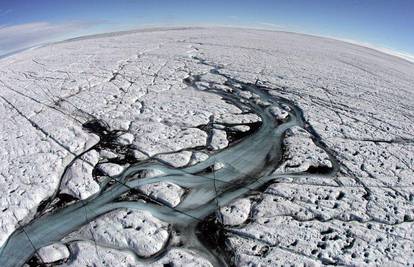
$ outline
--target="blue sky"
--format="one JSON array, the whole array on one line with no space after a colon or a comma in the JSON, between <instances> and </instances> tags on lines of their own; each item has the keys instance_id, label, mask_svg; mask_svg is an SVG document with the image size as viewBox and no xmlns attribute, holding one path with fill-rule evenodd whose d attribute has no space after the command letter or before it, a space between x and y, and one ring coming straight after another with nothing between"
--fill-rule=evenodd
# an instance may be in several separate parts
<instances>
[{"instance_id":1,"label":"blue sky","mask_svg":"<svg viewBox=\"0 0 414 267\"><path fill-rule=\"evenodd\" d=\"M414 51L414 0L312 0L265 1L255 0L220 0L201 1L167 0L119 0L115 1L103 0L73 0L69 1L59 0L0 0L0 55L16 50L47 42L60 40L77 36L112 31L125 30L149 26L180 25L227 25L264 28L280 30L301 32L352 40L358 42L391 49L413 55Z\"/></svg>"}]
</instances>

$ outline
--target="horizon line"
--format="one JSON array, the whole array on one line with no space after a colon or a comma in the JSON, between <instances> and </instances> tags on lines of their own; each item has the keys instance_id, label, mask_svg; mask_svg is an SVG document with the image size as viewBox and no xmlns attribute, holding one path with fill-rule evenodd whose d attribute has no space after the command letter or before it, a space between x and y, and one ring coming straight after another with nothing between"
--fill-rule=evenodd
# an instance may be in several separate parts
<instances>
[{"instance_id":1,"label":"horizon line","mask_svg":"<svg viewBox=\"0 0 414 267\"><path fill-rule=\"evenodd\" d=\"M154 31L157 30L178 30L204 28L224 28L243 29L258 30L306 35L312 37L323 38L338 41L365 48L374 50L381 53L398 58L410 63L414 64L414 55L410 53L365 42L351 39L313 33L284 29L278 29L270 27L262 27L226 24L206 24L203 23L199 24L188 25L184 24L177 24L173 26L167 26L162 24L146 25L123 30L99 32L67 38L62 38L62 40L41 43L11 51L0 55L0 60L25 51L43 47L45 46L67 42L75 41L92 38L101 38L111 34L116 35L132 34L144 30Z\"/></svg>"}]
</instances>

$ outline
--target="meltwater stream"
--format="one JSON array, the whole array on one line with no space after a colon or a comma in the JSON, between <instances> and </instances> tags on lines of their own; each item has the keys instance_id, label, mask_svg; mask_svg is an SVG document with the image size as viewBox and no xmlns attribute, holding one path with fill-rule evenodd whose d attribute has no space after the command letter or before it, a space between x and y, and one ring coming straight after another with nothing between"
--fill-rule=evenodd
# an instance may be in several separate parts
<instances>
[{"instance_id":1,"label":"meltwater stream","mask_svg":"<svg viewBox=\"0 0 414 267\"><path fill-rule=\"evenodd\" d=\"M48 213L36 218L26 225L16 230L0 250L0 266L5 267L22 266L36 253L36 249L58 242L72 232L100 216L112 210L121 208L136 209L148 211L155 217L170 224L175 231L180 233L182 246L196 251L201 256L206 258L215 266L225 266L229 265L222 254L210 248L200 241L197 234L197 227L221 206L258 188L277 177L272 174L280 163L282 151L281 144L285 130L296 125L304 127L304 122L300 110L289 101L274 97L267 93L267 88L253 84L248 84L230 78L220 73L217 68L212 70L212 74L221 75L227 79L226 85L234 89L231 93L215 88L213 83L206 91L220 95L224 99L242 108L258 115L262 121L261 125L254 133L231 145L227 148L212 155L206 160L193 166L182 168L174 168L158 162L148 161L133 164L118 176L110 178L103 183L100 192L88 199ZM170 182L185 188L188 192L180 204L174 208L155 202L136 201L123 197L127 194L134 194L137 187L157 182ZM289 107L289 118L285 121L278 121L270 111L269 106L278 106L282 104ZM249 91L261 100L251 100L247 100L234 93L239 90ZM147 178L138 178L140 173L149 170L156 170L163 174L155 177ZM192 77L186 81L191 86L195 88L198 77ZM213 172L216 163L221 163L224 167ZM142 260L146 262L155 261L157 257ZM167 252L170 247L168 243L163 250Z\"/></svg>"}]
</instances>

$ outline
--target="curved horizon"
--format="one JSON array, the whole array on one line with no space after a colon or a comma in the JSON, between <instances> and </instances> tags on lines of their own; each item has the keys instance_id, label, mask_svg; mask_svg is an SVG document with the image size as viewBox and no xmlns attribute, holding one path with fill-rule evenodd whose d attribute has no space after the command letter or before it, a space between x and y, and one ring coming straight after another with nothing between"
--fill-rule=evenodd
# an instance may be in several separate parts
<instances>
[{"instance_id":1,"label":"curved horizon","mask_svg":"<svg viewBox=\"0 0 414 267\"><path fill-rule=\"evenodd\" d=\"M180 25L166 26L158 25L160 26L153 25L155 26L150 26L138 27L133 29L95 33L81 35L54 41L35 44L31 46L18 49L14 51L10 51L4 54L0 54L0 60L7 57L29 50L45 46L63 42L74 41L91 38L97 38L104 37L110 34L126 34L138 32L142 30L165 30L170 29L193 28L225 28L242 29L261 30L305 35L333 40L342 42L361 47L374 50L383 54L396 57L411 63L414 63L414 55L401 51L397 51L389 48L376 46L369 43L362 43L355 40L338 38L333 36L328 36L296 31L281 30L255 27L244 26L222 25Z\"/></svg>"},{"instance_id":2,"label":"curved horizon","mask_svg":"<svg viewBox=\"0 0 414 267\"><path fill-rule=\"evenodd\" d=\"M0 55L5 55L12 52L42 44L79 37L111 32L127 31L132 29L159 26L228 26L294 32L348 41L396 55L412 61L414 57L414 42L412 13L414 9L414 2L406 0L389 1L381 0L356 1L322 0L311 1L302 0L280 1L263 0L259 2L251 0L240 2L233 0L222 2L214 0L208 2L181 0L171 2L163 0L145 1L122 0L118 1L104 0L80 1L82 0L65 1L39 0L41 1L18 0L1 3L0 9Z\"/></svg>"}]
</instances>

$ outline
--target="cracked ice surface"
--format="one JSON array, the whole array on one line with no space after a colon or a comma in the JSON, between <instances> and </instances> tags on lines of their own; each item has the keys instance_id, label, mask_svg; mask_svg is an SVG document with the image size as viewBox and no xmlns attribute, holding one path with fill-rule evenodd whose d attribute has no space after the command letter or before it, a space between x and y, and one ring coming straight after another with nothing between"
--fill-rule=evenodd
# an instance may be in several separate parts
<instances>
[{"instance_id":1,"label":"cracked ice surface","mask_svg":"<svg viewBox=\"0 0 414 267\"><path fill-rule=\"evenodd\" d=\"M117 211L110 212L85 226L75 233L70 238L76 239L76 237L89 239L93 239L97 244L120 249L130 249L139 256L144 257L148 257L160 251L167 240L169 235L166 224L158 220L146 212L127 210L115 210Z\"/></svg>"},{"instance_id":2,"label":"cracked ice surface","mask_svg":"<svg viewBox=\"0 0 414 267\"><path fill-rule=\"evenodd\" d=\"M68 169L62 178L62 182L60 190L61 193L65 193L71 195L76 198L83 199L87 198L93 194L99 191L99 184L93 179L92 173L94 166L98 163L99 159L99 153L95 150L91 150L83 155L79 158L75 160L71 166Z\"/></svg>"},{"instance_id":3,"label":"cracked ice surface","mask_svg":"<svg viewBox=\"0 0 414 267\"><path fill-rule=\"evenodd\" d=\"M44 247L40 248L38 252L39 256L44 263L50 263L65 259L69 257L70 253L68 249L64 244L57 243Z\"/></svg>"},{"instance_id":4,"label":"cracked ice surface","mask_svg":"<svg viewBox=\"0 0 414 267\"><path fill-rule=\"evenodd\" d=\"M283 156L283 162L276 171L277 173L290 172L301 172L309 170L310 167L316 168L321 167L332 168L332 164L327 153L322 149L315 145L315 144L311 138L311 135L304 130L296 126L289 129L285 132L285 139L283 140L283 144L285 148L285 152Z\"/></svg>"},{"instance_id":5,"label":"cracked ice surface","mask_svg":"<svg viewBox=\"0 0 414 267\"><path fill-rule=\"evenodd\" d=\"M140 188L145 194L165 203L170 206L174 207L178 205L180 203L182 195L184 194L184 189L172 183L162 182L157 182L159 183L155 183L141 186Z\"/></svg>"},{"instance_id":6,"label":"cracked ice surface","mask_svg":"<svg viewBox=\"0 0 414 267\"><path fill-rule=\"evenodd\" d=\"M122 170L118 167L136 160L160 160L176 168L207 160L211 152L205 146L224 150L231 144L224 129L229 126L246 131L262 118L206 91L212 88L221 92L231 92L238 89L229 85L224 77L210 72L211 66L219 67L219 72L235 79L264 88L267 93L299 107L305 120L304 124L287 131L282 143L284 154L275 174L275 182L264 188L263 192L221 207L224 229L225 253L231 264L243 265L329 264L352 265L413 265L414 175L413 85L414 81L413 65L400 59L365 48L329 39L279 32L231 29L200 28L188 29L148 31L63 42L20 53L0 60L0 187L4 189L0 199L0 245L4 244L15 229L26 224L36 216L39 206L50 197L64 193L84 199L99 191L100 182L94 174L95 166L108 166L102 170L113 176ZM152 215L142 215L131 223L123 210L116 210L95 220L97 230L85 231L83 239L92 234L97 244L87 241L69 241L70 260L60 263L65 266L81 266L86 265L139 266L135 255L153 255L161 250L168 237L167 223L150 219ZM172 183L157 183L140 187L143 193L174 207L181 203L185 189ZM191 249L173 248L153 264L211 265L208 261ZM103 120L116 134L116 145L89 150L100 140L81 126L92 119ZM234 94L262 106L267 106L260 96L249 91L238 91ZM51 250L47 246L38 252L45 261L68 257L64 247L45 258L42 252ZM289 120L288 110L281 106L270 110L279 121ZM199 75L200 79L194 83L198 90L183 82L187 77ZM205 59L203 65L191 56ZM162 174L162 170L155 169L147 172ZM147 247L142 247L138 240L145 240ZM158 241L149 235L157 233Z\"/></svg>"},{"instance_id":7,"label":"cracked ice surface","mask_svg":"<svg viewBox=\"0 0 414 267\"><path fill-rule=\"evenodd\" d=\"M239 225L245 222L248 218L250 211L251 207L251 203L249 199L237 199L237 200L230 204L226 206L221 207L220 212L219 218L224 225Z\"/></svg>"}]
</instances>

